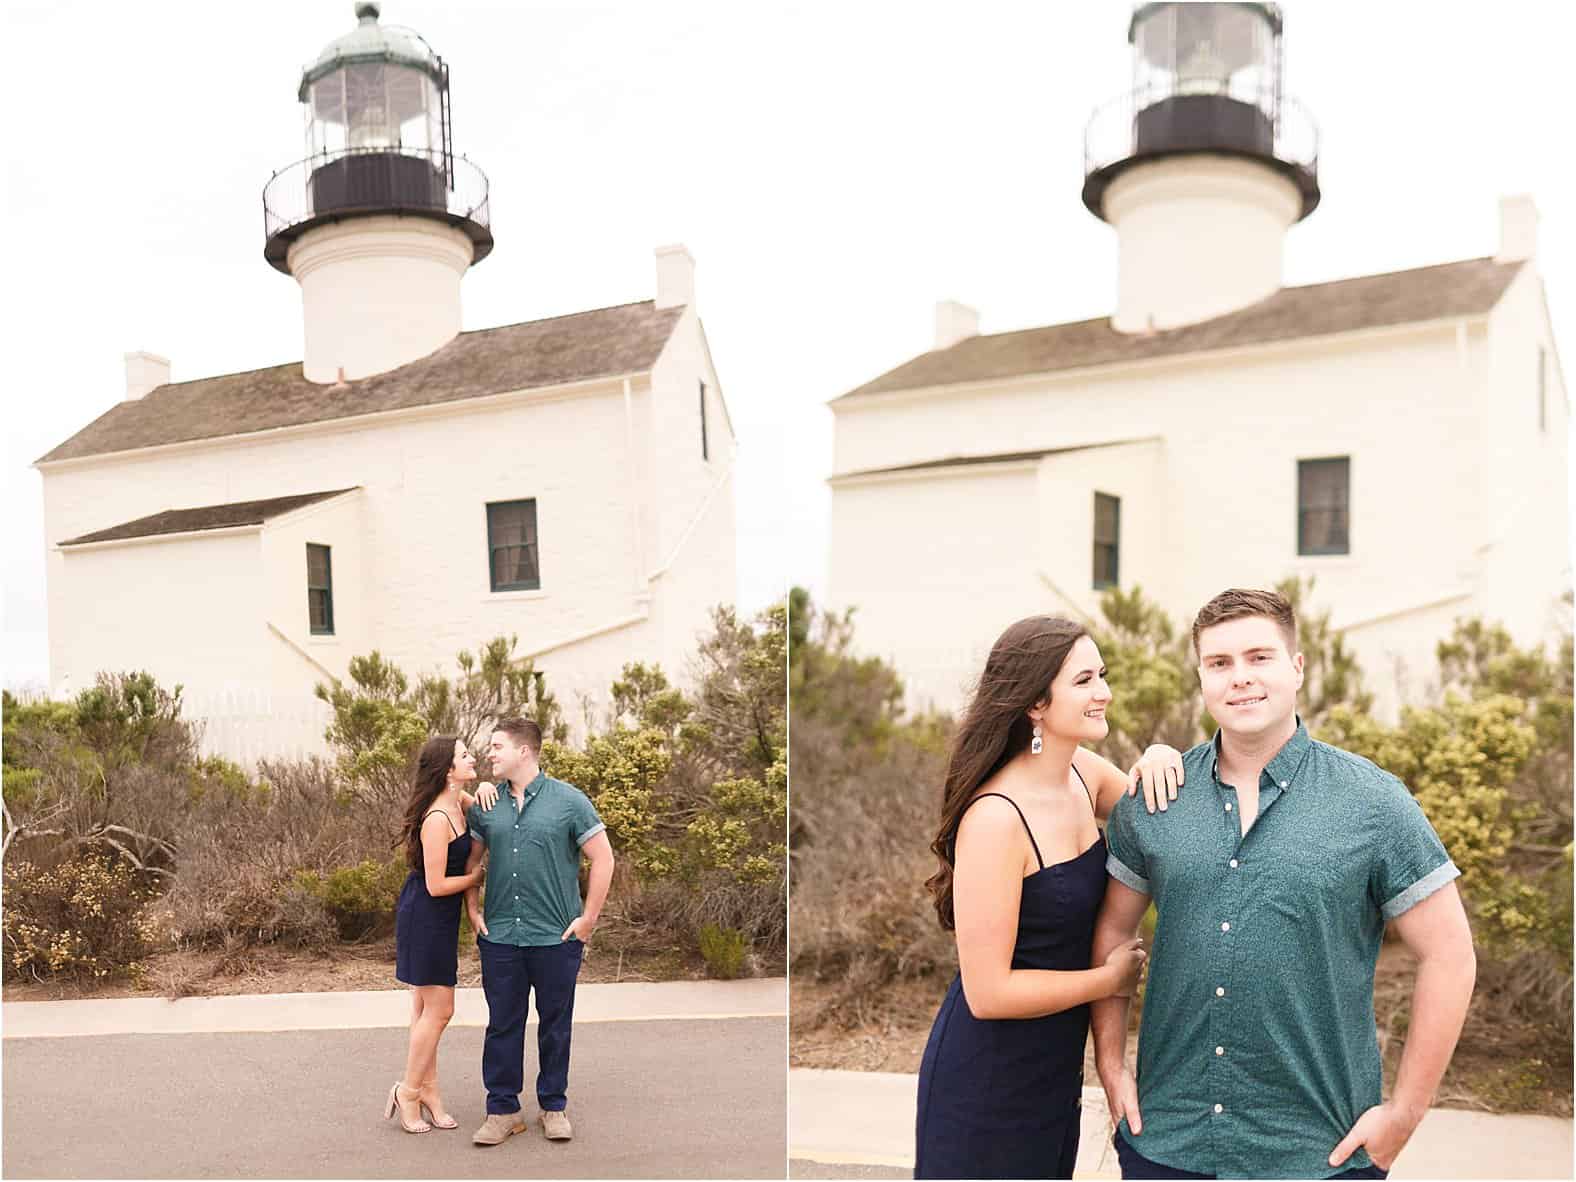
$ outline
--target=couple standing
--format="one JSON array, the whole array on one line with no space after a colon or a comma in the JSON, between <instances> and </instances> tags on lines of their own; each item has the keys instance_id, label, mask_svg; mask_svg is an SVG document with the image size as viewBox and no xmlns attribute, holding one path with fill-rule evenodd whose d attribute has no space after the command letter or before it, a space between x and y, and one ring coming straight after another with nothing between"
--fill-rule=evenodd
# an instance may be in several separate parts
<instances>
[{"instance_id":1,"label":"couple standing","mask_svg":"<svg viewBox=\"0 0 1576 1182\"><path fill-rule=\"evenodd\" d=\"M461 893L475 931L489 1016L482 1062L487 1116L472 1138L477 1145L495 1145L526 1129L519 1098L523 1085L524 1035L531 991L535 991L539 1024L537 1094L544 1136L567 1141L573 1134L566 1108L574 992L585 946L599 918L613 874L614 856L603 824L590 800L574 786L547 776L538 766L543 735L535 722L512 717L498 721L488 748L496 785L482 785L473 798L464 785L476 779L475 757L457 737L437 736L422 747L404 826L409 874L396 911L396 978L412 988L413 1007L405 1077L391 1089L384 1111L410 1133L458 1127L446 1111L437 1084L437 1045L453 1013ZM582 907L578 876L582 853L591 861L587 893ZM488 864L485 911L478 904L484 852Z\"/></svg>"},{"instance_id":2,"label":"couple standing","mask_svg":"<svg viewBox=\"0 0 1576 1182\"><path fill-rule=\"evenodd\" d=\"M931 1030L919 1077L916 1177L1071 1177L1077 1154L1085 1046L1090 1027L1124 1178L1383 1178L1425 1113L1458 1039L1472 991L1476 960L1452 861L1406 786L1368 761L1310 738L1295 710L1304 672L1291 605L1274 592L1231 590L1205 604L1191 629L1204 703L1220 731L1179 758L1171 748L1151 748L1128 776L1079 745L1105 738L1110 694L1097 646L1078 623L1050 616L1019 621L996 642L951 749L931 889L942 925L956 930L960 968ZM1408 1035L1392 1098L1385 1102L1373 1007L1374 967L1387 922L1418 960ZM1135 933L1152 899L1156 909L1155 952L1143 1005L1136 1077L1126 1064L1126 1016L1146 956ZM1131 798L1141 780L1146 803Z\"/></svg>"}]
</instances>

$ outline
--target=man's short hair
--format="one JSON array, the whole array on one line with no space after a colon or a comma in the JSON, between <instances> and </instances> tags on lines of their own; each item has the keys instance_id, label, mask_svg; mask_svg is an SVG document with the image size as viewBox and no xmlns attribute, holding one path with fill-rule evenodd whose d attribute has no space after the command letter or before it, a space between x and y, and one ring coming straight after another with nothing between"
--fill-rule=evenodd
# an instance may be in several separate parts
<instances>
[{"instance_id":1,"label":"man's short hair","mask_svg":"<svg viewBox=\"0 0 1576 1182\"><path fill-rule=\"evenodd\" d=\"M1236 619L1259 616L1270 619L1280 628L1289 654L1297 652L1297 627L1293 609L1289 601L1274 591L1243 589L1230 589L1217 595L1201 608L1192 624L1192 638L1196 656L1201 657L1199 638L1205 629Z\"/></svg>"},{"instance_id":2,"label":"man's short hair","mask_svg":"<svg viewBox=\"0 0 1576 1182\"><path fill-rule=\"evenodd\" d=\"M521 717L508 717L496 721L495 729L508 734L516 745L528 748L534 755L539 756L542 748L542 732L540 726L534 721Z\"/></svg>"}]
</instances>

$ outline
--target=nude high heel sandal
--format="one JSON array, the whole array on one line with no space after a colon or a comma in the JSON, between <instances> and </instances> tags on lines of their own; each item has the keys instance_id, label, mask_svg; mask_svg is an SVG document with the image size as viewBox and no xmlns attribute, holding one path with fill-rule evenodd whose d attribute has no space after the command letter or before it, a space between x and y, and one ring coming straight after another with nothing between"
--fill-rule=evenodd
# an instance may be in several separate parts
<instances>
[{"instance_id":1,"label":"nude high heel sandal","mask_svg":"<svg viewBox=\"0 0 1576 1182\"><path fill-rule=\"evenodd\" d=\"M415 1094L401 1097L400 1092L404 1085L397 1081L390 1090L385 1110L385 1120L398 1114L400 1126L407 1133L424 1133L432 1130L432 1125L421 1119L420 1089L404 1089ZM413 1124L407 1122L403 1103L416 1103L416 1120Z\"/></svg>"},{"instance_id":2,"label":"nude high heel sandal","mask_svg":"<svg viewBox=\"0 0 1576 1182\"><path fill-rule=\"evenodd\" d=\"M422 1096L421 1105L432 1125L438 1129L451 1130L457 1128L457 1121L447 1112L439 1112L431 1100L427 1099L429 1092L436 1096L438 1082L435 1076L423 1081L418 1093Z\"/></svg>"}]
</instances>

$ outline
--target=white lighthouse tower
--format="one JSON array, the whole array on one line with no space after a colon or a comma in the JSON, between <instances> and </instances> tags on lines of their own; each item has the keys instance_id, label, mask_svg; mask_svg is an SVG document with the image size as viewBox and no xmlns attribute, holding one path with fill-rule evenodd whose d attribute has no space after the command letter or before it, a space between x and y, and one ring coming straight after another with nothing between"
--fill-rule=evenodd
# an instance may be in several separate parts
<instances>
[{"instance_id":1,"label":"white lighthouse tower","mask_svg":"<svg viewBox=\"0 0 1576 1182\"><path fill-rule=\"evenodd\" d=\"M1275 293L1281 286L1284 237L1289 227L1312 212L1319 200L1317 131L1301 107L1282 96L1281 12L1270 3L1147 3L1135 8L1129 28L1133 62L1132 90L1098 109L1086 129L1084 204L1117 231L1119 247L1118 304L1111 323L1119 332L1140 333L1198 323L1242 308Z\"/></svg>"},{"instance_id":2,"label":"white lighthouse tower","mask_svg":"<svg viewBox=\"0 0 1576 1182\"><path fill-rule=\"evenodd\" d=\"M331 383L384 373L432 353L456 337L461 327L460 282L467 269L490 253L493 243L489 222L487 179L479 168L453 153L447 65L415 31L379 23L380 4L355 3L356 28L327 45L301 77L297 95L305 110L306 158L273 174L263 193L267 261L301 284L304 319L303 373L313 383Z\"/></svg>"}]
</instances>

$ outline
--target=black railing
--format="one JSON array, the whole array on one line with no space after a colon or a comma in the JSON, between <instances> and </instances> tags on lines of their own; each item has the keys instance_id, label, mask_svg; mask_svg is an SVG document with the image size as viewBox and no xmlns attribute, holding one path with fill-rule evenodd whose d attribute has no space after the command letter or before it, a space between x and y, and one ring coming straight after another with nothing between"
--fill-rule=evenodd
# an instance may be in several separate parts
<instances>
[{"instance_id":1,"label":"black railing","mask_svg":"<svg viewBox=\"0 0 1576 1182\"><path fill-rule=\"evenodd\" d=\"M1130 161L1183 152L1215 152L1255 157L1274 163L1294 179L1304 196L1304 215L1317 203L1319 132L1311 116L1299 102L1284 98L1276 105L1251 96L1238 97L1225 90L1158 92L1152 87L1123 94L1097 108L1086 126L1083 166L1086 204L1097 199L1118 167Z\"/></svg>"},{"instance_id":2,"label":"black railing","mask_svg":"<svg viewBox=\"0 0 1576 1182\"><path fill-rule=\"evenodd\" d=\"M266 258L282 270L289 242L311 225L350 216L390 213L431 215L463 229L474 241L477 261L491 249L488 177L464 156L450 156L441 150L381 149L347 149L302 159L275 173L263 190Z\"/></svg>"}]
</instances>

